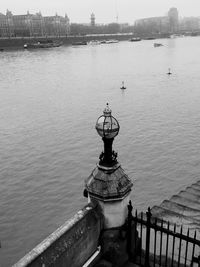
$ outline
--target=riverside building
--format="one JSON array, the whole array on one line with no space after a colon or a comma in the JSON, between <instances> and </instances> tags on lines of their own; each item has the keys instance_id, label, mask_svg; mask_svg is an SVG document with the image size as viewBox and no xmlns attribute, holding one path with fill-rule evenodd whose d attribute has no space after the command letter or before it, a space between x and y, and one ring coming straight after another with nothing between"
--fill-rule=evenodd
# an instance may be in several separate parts
<instances>
[{"instance_id":1,"label":"riverside building","mask_svg":"<svg viewBox=\"0 0 200 267\"><path fill-rule=\"evenodd\" d=\"M34 14L30 14L28 11L26 14L18 15L13 15L11 11L7 10L6 15L0 13L0 37L36 37L55 36L59 37L60 36L67 36L70 31L70 22L68 16L66 15L63 17L56 14L53 16L42 16L41 12Z\"/></svg>"},{"instance_id":2,"label":"riverside building","mask_svg":"<svg viewBox=\"0 0 200 267\"><path fill-rule=\"evenodd\" d=\"M153 34L162 33L176 33L178 29L179 20L178 16L178 12L177 8L170 8L170 10L168 12L167 16L152 17L148 18L139 19L135 21L135 31L138 33L145 33L143 34L149 33Z\"/></svg>"}]
</instances>

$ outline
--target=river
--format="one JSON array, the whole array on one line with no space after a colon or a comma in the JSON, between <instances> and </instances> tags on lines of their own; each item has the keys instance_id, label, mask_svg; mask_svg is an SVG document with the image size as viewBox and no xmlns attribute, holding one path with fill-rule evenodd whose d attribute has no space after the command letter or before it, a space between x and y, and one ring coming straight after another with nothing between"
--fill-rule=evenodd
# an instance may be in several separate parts
<instances>
[{"instance_id":1,"label":"river","mask_svg":"<svg viewBox=\"0 0 200 267\"><path fill-rule=\"evenodd\" d=\"M187 37L182 38L155 40L162 43L162 47L153 48L154 40L144 40L140 42L123 42L93 46L80 46L76 47L64 46L56 48L27 51L8 51L0 54L0 170L0 267L10 266L62 224L87 202L83 195L84 179L89 176L96 163L104 145L95 130L96 119L101 115L107 101L112 109L112 115L117 118L120 124L120 131L114 142L113 147L118 153L118 159L134 184L132 195L134 208L143 211L178 192L199 179L200 165L200 142L199 138L200 122L200 60L199 56L200 44L200 37ZM125 82L126 90L120 90L121 82ZM172 75L166 75L170 67Z\"/></svg>"}]
</instances>

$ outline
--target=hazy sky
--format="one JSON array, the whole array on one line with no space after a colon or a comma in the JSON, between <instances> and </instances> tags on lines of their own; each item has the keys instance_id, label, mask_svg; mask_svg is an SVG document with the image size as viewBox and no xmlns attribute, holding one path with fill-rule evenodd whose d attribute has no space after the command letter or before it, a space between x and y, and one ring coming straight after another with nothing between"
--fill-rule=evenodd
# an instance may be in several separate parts
<instances>
[{"instance_id":1,"label":"hazy sky","mask_svg":"<svg viewBox=\"0 0 200 267\"><path fill-rule=\"evenodd\" d=\"M200 16L200 0L0 0L0 12L5 14L7 8L15 14L22 14L27 12L28 9L30 13L34 13L41 11L43 15L54 15L56 12L60 15L64 15L66 12L69 17L71 22L84 23L89 23L90 19L90 14L93 12L96 18L96 23L105 23L116 22L116 18L118 13L118 22L126 22L133 24L135 19L154 16L162 16L166 15L170 7L176 7L179 12L179 16L183 17L186 16Z\"/></svg>"}]
</instances>

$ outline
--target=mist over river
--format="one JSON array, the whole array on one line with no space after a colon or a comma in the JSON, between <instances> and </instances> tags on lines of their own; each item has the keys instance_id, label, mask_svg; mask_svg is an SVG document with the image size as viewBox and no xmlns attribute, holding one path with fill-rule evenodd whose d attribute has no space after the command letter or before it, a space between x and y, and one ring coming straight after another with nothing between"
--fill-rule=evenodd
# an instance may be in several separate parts
<instances>
[{"instance_id":1,"label":"mist over river","mask_svg":"<svg viewBox=\"0 0 200 267\"><path fill-rule=\"evenodd\" d=\"M112 111L112 115L120 122L120 131L113 144L113 149L118 152L118 159L125 171L133 181L132 201L135 209L141 211L160 203L199 179L200 166L200 37L187 37L182 38L155 40L143 40L139 42L130 42L126 41L110 44L79 46L75 47L63 46L51 49L41 49L28 51L20 50L0 53L0 218L0 267L10 266L61 225L88 202L83 196L84 179L89 176L95 165L103 148L103 144L95 129L95 123L108 102ZM154 48L153 42L161 42L164 46ZM119 90L123 80L127 90ZM172 75L166 75L170 67Z\"/></svg>"}]
</instances>

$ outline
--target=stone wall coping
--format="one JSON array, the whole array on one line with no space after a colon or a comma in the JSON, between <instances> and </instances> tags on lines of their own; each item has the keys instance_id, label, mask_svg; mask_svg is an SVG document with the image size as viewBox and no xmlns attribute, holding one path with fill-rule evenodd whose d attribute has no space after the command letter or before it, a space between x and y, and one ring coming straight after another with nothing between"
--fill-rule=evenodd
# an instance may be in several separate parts
<instances>
[{"instance_id":1,"label":"stone wall coping","mask_svg":"<svg viewBox=\"0 0 200 267\"><path fill-rule=\"evenodd\" d=\"M93 207L89 204L88 204L76 213L73 217L68 220L56 230L45 239L28 253L20 260L15 264L14 263L13 267L24 267L31 263L39 256L57 240L65 233L70 229L79 221L89 213L89 211L95 208Z\"/></svg>"}]
</instances>

